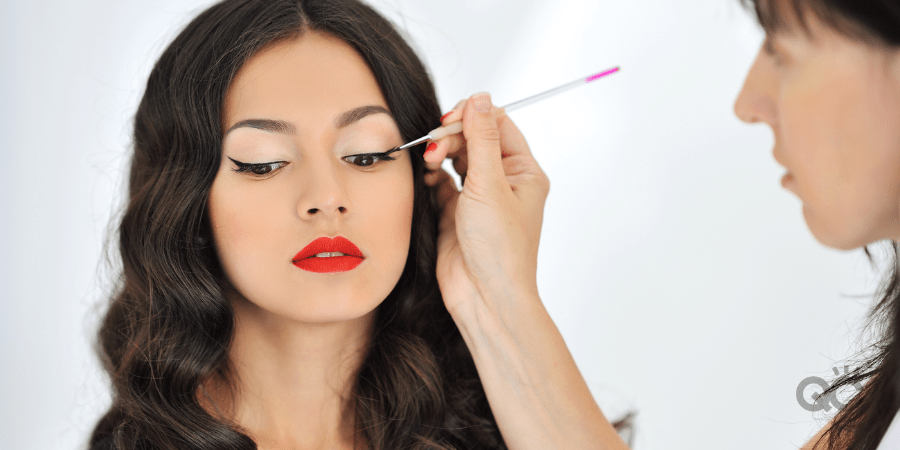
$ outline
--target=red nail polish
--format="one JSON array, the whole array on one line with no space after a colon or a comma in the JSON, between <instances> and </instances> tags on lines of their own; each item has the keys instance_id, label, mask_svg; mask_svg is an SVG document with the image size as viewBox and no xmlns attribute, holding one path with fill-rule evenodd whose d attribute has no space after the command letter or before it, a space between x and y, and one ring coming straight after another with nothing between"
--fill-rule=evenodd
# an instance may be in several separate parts
<instances>
[{"instance_id":1,"label":"red nail polish","mask_svg":"<svg viewBox=\"0 0 900 450\"><path fill-rule=\"evenodd\" d=\"M501 157L504 158L509 156L511 155L505 152L501 152Z\"/></svg>"},{"instance_id":2,"label":"red nail polish","mask_svg":"<svg viewBox=\"0 0 900 450\"><path fill-rule=\"evenodd\" d=\"M437 146L437 144L433 142L426 147L426 149L425 153L427 153L436 150Z\"/></svg>"},{"instance_id":3,"label":"red nail polish","mask_svg":"<svg viewBox=\"0 0 900 450\"><path fill-rule=\"evenodd\" d=\"M454 111L451 110L451 111L447 113L440 118L440 121L443 122L443 120L454 112Z\"/></svg>"}]
</instances>

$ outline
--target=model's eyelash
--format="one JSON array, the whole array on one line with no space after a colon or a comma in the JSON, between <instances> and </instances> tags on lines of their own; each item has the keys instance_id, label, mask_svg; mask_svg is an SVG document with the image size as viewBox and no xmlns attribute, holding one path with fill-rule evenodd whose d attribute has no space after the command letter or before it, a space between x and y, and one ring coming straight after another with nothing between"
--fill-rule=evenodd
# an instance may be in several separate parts
<instances>
[{"instance_id":1,"label":"model's eyelash","mask_svg":"<svg viewBox=\"0 0 900 450\"><path fill-rule=\"evenodd\" d=\"M390 156L390 154L401 150L398 147L385 152L375 153L366 153L350 155L341 158L353 164L360 167L370 167L381 161L392 161L397 158ZM359 164L364 161L373 161L367 164Z\"/></svg>"},{"instance_id":2,"label":"model's eyelash","mask_svg":"<svg viewBox=\"0 0 900 450\"><path fill-rule=\"evenodd\" d=\"M289 164L287 161L279 161L264 163L244 163L228 157L237 167L231 170L240 173L249 173L256 176L260 176L269 175ZM389 154L399 151L398 147L385 152L371 153L365 153L350 155L341 158L359 167L370 167L381 161L392 161L397 159Z\"/></svg>"},{"instance_id":3,"label":"model's eyelash","mask_svg":"<svg viewBox=\"0 0 900 450\"><path fill-rule=\"evenodd\" d=\"M248 172L253 175L259 176L268 175L284 167L289 163L285 161L278 161L266 163L244 163L229 157L230 160L239 167L232 169L236 172L241 173L246 173Z\"/></svg>"}]
</instances>

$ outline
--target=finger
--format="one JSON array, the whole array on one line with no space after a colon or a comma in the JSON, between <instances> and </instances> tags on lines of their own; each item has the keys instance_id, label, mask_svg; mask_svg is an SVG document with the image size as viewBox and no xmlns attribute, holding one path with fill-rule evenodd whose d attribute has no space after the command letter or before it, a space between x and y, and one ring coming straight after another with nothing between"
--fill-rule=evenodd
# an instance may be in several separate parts
<instances>
[{"instance_id":1,"label":"finger","mask_svg":"<svg viewBox=\"0 0 900 450\"><path fill-rule=\"evenodd\" d=\"M523 134L511 119L508 116L504 115L499 118L497 122L501 137L500 142L502 157L518 155L523 155L532 156L530 149Z\"/></svg>"},{"instance_id":2,"label":"finger","mask_svg":"<svg viewBox=\"0 0 900 450\"><path fill-rule=\"evenodd\" d=\"M465 145L465 138L460 134L451 135L439 140L431 142L427 145L423 157L425 161L427 170L432 171L437 170L441 165L445 158L451 157ZM452 110L440 118L443 127L462 119L462 111L461 107L468 99L464 99L457 103Z\"/></svg>"},{"instance_id":3,"label":"finger","mask_svg":"<svg viewBox=\"0 0 900 450\"><path fill-rule=\"evenodd\" d=\"M500 135L497 120L493 112L490 95L486 93L479 93L472 96L463 109L463 132L466 139L467 177L471 180L477 179L477 185L486 189L492 190L502 185L504 174L501 160Z\"/></svg>"},{"instance_id":4,"label":"finger","mask_svg":"<svg viewBox=\"0 0 900 450\"><path fill-rule=\"evenodd\" d=\"M467 99L463 99L456 104L448 113L441 117L441 121L442 125L447 125L451 123L456 122L462 119L462 110L461 106L464 105Z\"/></svg>"},{"instance_id":5,"label":"finger","mask_svg":"<svg viewBox=\"0 0 900 450\"><path fill-rule=\"evenodd\" d=\"M423 157L425 161L427 170L437 170L441 165L445 158L453 158L458 153L464 149L466 144L466 140L462 134L454 134L433 142L429 144Z\"/></svg>"}]
</instances>

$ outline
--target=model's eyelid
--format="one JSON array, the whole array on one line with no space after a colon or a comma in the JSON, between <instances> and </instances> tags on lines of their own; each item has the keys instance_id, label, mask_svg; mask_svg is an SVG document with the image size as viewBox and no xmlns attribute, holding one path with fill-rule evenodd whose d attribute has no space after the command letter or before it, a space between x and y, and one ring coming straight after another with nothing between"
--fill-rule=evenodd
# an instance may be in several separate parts
<instances>
[{"instance_id":1,"label":"model's eyelid","mask_svg":"<svg viewBox=\"0 0 900 450\"><path fill-rule=\"evenodd\" d=\"M397 158L390 156L390 154L400 150L396 148L386 152L370 153L361 153L344 156L342 159L355 166L366 169L373 168L376 164L387 161L392 161ZM357 163L359 159L365 159L367 158L373 160L370 164L359 164Z\"/></svg>"},{"instance_id":2,"label":"model's eyelid","mask_svg":"<svg viewBox=\"0 0 900 450\"><path fill-rule=\"evenodd\" d=\"M362 153L348 155L343 158L352 157L362 156L377 157L385 157L398 150L399 149L394 149L384 152Z\"/></svg>"},{"instance_id":3,"label":"model's eyelid","mask_svg":"<svg viewBox=\"0 0 900 450\"><path fill-rule=\"evenodd\" d=\"M230 169L239 174L249 175L249 176L260 179L264 179L272 176L290 163L286 161L276 161L264 163L244 163L228 157L238 167ZM257 171L262 169L269 169L262 173Z\"/></svg>"},{"instance_id":4,"label":"model's eyelid","mask_svg":"<svg viewBox=\"0 0 900 450\"><path fill-rule=\"evenodd\" d=\"M274 164L286 164L289 162L283 160L266 162L260 163L246 163L238 161L230 157L227 157L239 167L257 167L266 166Z\"/></svg>"}]
</instances>

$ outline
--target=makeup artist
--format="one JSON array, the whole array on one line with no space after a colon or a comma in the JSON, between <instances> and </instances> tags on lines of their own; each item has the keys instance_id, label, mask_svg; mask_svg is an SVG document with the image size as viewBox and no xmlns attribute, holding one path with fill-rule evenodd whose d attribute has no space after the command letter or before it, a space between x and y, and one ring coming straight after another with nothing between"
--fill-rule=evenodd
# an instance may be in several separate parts
<instances>
[{"instance_id":1,"label":"makeup artist","mask_svg":"<svg viewBox=\"0 0 900 450\"><path fill-rule=\"evenodd\" d=\"M894 252L892 271L871 314L871 324L884 331L869 362L838 380L825 394L860 381L867 384L803 449L830 449L877 450L900 449L900 297L900 99L900 0L744 0L746 6L754 8L767 36L735 104L735 114L746 123L767 123L775 135L774 158L788 170L781 184L802 200L804 219L817 240L828 247L847 250L863 247L869 259L868 244L889 239ZM515 421L521 427L557 425L542 436L546 444L534 448L555 448L552 443L579 441L579 448L624 448L591 397L559 333L541 303L535 286L537 249L548 182L518 130L508 118L493 119L488 95L475 95L441 119L444 124L463 119L464 133L430 144L424 160L432 171L425 181L441 185L440 196L444 207L439 240L438 279L446 302L460 325L493 405L511 404L525 396L527 404L544 406L527 412L530 421ZM465 183L459 193L449 175L438 168L445 157L450 157ZM522 430L504 430L511 448ZM513 410L495 409L495 415L516 414ZM480 324L475 331L464 324ZM572 433L567 441L560 433Z\"/></svg>"}]
</instances>

